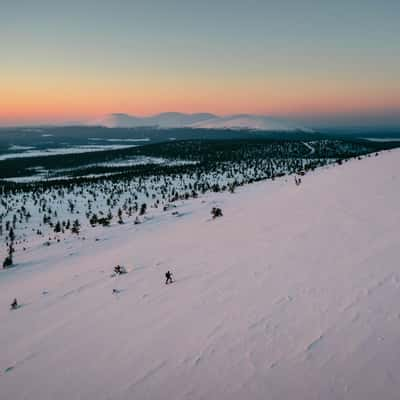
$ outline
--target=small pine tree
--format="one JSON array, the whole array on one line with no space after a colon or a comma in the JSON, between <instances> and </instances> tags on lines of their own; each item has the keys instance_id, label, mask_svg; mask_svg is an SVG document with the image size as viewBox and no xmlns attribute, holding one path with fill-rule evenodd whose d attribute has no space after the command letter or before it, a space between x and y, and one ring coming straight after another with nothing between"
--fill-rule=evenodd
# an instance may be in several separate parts
<instances>
[{"instance_id":1,"label":"small pine tree","mask_svg":"<svg viewBox=\"0 0 400 400\"><path fill-rule=\"evenodd\" d=\"M146 212L147 208L147 204L145 203L143 203L140 208L139 215L144 215Z\"/></svg>"},{"instance_id":2,"label":"small pine tree","mask_svg":"<svg viewBox=\"0 0 400 400\"><path fill-rule=\"evenodd\" d=\"M119 208L118 213L118 222L119 224L123 224L124 223L122 219L122 212L121 208Z\"/></svg>"},{"instance_id":3,"label":"small pine tree","mask_svg":"<svg viewBox=\"0 0 400 400\"><path fill-rule=\"evenodd\" d=\"M78 235L80 231L80 224L78 219L76 219L73 224L72 229L71 227L71 232Z\"/></svg>"},{"instance_id":4,"label":"small pine tree","mask_svg":"<svg viewBox=\"0 0 400 400\"><path fill-rule=\"evenodd\" d=\"M54 228L54 232L56 233L60 233L61 231L61 225L60 221L57 221L57 222Z\"/></svg>"},{"instance_id":5,"label":"small pine tree","mask_svg":"<svg viewBox=\"0 0 400 400\"><path fill-rule=\"evenodd\" d=\"M4 259L3 264L3 268L8 268L12 266L13 264L13 262L12 255L9 255Z\"/></svg>"},{"instance_id":6,"label":"small pine tree","mask_svg":"<svg viewBox=\"0 0 400 400\"><path fill-rule=\"evenodd\" d=\"M223 216L221 208L213 207L211 213L214 219L218 217L222 217Z\"/></svg>"},{"instance_id":7,"label":"small pine tree","mask_svg":"<svg viewBox=\"0 0 400 400\"><path fill-rule=\"evenodd\" d=\"M4 259L3 264L3 268L8 268L12 266L13 264L13 255L14 251L15 251L13 247L13 243L9 243L11 244L8 247L8 254L6 258Z\"/></svg>"},{"instance_id":8,"label":"small pine tree","mask_svg":"<svg viewBox=\"0 0 400 400\"><path fill-rule=\"evenodd\" d=\"M97 222L98 224L98 219L97 214L93 214L89 221L90 223L93 227L96 226Z\"/></svg>"},{"instance_id":9,"label":"small pine tree","mask_svg":"<svg viewBox=\"0 0 400 400\"><path fill-rule=\"evenodd\" d=\"M9 238L12 243L15 239L15 235L14 231L12 227L10 227L9 232Z\"/></svg>"}]
</instances>

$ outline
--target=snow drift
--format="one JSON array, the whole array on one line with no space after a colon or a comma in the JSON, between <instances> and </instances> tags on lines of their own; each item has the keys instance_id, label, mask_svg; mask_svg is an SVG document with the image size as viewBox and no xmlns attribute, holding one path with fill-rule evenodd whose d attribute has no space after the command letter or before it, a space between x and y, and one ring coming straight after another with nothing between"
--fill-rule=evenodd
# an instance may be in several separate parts
<instances>
[{"instance_id":1,"label":"snow drift","mask_svg":"<svg viewBox=\"0 0 400 400\"><path fill-rule=\"evenodd\" d=\"M392 151L381 155L318 170L305 176L300 186L295 185L291 177L253 184L232 193L211 194L180 204L177 209L179 217L168 212L139 226L127 224L106 230L94 228L84 233L86 240L73 239L48 247L39 246L17 256L19 267L0 272L0 391L4 399L215 399L260 399L334 400L397 399L400 392L400 310L399 230L400 222L400 151ZM110 277L116 263L126 266L129 273L119 277ZM210 209L216 206L222 208L224 217L210 220ZM166 269L173 271L176 282L167 286L163 283ZM24 306L11 312L8 305L16 295Z\"/></svg>"}]
</instances>

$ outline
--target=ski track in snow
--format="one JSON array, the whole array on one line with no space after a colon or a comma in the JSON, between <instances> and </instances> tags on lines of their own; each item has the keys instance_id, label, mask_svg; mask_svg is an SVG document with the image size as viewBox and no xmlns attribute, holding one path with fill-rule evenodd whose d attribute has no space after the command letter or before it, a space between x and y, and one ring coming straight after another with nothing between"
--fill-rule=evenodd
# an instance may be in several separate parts
<instances>
[{"instance_id":1,"label":"ski track in snow","mask_svg":"<svg viewBox=\"0 0 400 400\"><path fill-rule=\"evenodd\" d=\"M315 148L308 143L306 142L302 142L304 146L306 146L310 151L310 155L315 153Z\"/></svg>"},{"instance_id":2,"label":"ski track in snow","mask_svg":"<svg viewBox=\"0 0 400 400\"><path fill-rule=\"evenodd\" d=\"M396 179L400 169L400 151L396 150L340 166L321 169L305 176L299 188L286 178L270 182L263 182L242 188L234 194L211 194L178 205L181 218L165 216L147 221L139 228L126 224L101 233L96 229L86 232L86 241L70 240L49 247L37 246L20 255L17 268L0 272L0 399L223 399L377 399L398 399L400 358L400 274L398 270L400 213L399 209L400 191ZM224 216L215 220L209 220L210 208L216 205L222 207ZM127 265L127 275L112 276L114 264ZM15 296L26 306L11 312L7 306ZM175 283L164 285L166 269L173 270Z\"/></svg>"}]
</instances>

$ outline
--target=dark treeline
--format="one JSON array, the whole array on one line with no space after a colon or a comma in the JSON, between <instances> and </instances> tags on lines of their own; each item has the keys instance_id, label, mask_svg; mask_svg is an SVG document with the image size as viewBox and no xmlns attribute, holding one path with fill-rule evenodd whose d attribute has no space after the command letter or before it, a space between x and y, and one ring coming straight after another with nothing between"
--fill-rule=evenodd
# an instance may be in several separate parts
<instances>
[{"instance_id":1,"label":"dark treeline","mask_svg":"<svg viewBox=\"0 0 400 400\"><path fill-rule=\"evenodd\" d=\"M219 140L196 140L172 141L116 150L100 151L77 154L54 155L11 159L0 161L0 179L34 176L38 173L37 168L47 171L48 177L66 176L78 178L91 174L126 174L133 176L163 173L182 173L186 171L190 172L195 168L209 168L219 162L234 162L240 160L274 158L308 158L312 159L329 158L342 159L395 147L395 143L372 142L360 140L318 140L308 141L316 151L312 152L303 143L303 141L267 139L258 137L251 139ZM108 166L103 164L127 160L142 156L164 158L168 160L177 160L197 162L197 166L190 165L170 166L145 165L127 166ZM115 179L110 176L106 179Z\"/></svg>"},{"instance_id":2,"label":"dark treeline","mask_svg":"<svg viewBox=\"0 0 400 400\"><path fill-rule=\"evenodd\" d=\"M164 142L168 141L172 138L176 140L226 140L251 139L255 137L271 139L277 140L281 139L288 140L315 140L321 138L321 134L310 132L297 131L289 132L276 132L252 131L244 129L240 130L226 129L205 129L183 128L160 129L152 127L124 128L89 127L85 126L71 126L69 127L47 127L25 128L0 128L0 154L8 152L8 148L12 145L23 146L33 146L37 149L59 148L68 145L73 146L99 143L111 145L107 142L110 138L114 141L132 139L146 139L150 144ZM332 138L325 135L324 138Z\"/></svg>"},{"instance_id":3,"label":"dark treeline","mask_svg":"<svg viewBox=\"0 0 400 400\"><path fill-rule=\"evenodd\" d=\"M127 149L74 155L65 155L3 161L0 166L8 165L10 175L13 168L23 171L38 165L46 169L50 180L43 179L26 183L17 183L9 181L0 181L0 238L4 243L3 252L4 264L7 268L13 264L15 254L25 249L33 234L43 240L43 244L47 246L65 239L65 235L78 235L89 227L107 226L128 223L141 224L154 214L168 212L180 201L195 198L208 192L235 192L238 187L266 179L273 179L292 174L305 175L308 171L332 163L341 164L349 159L378 155L378 151L393 146L385 143L362 141L327 140L307 141L279 140L254 138L233 140L199 140L173 141ZM131 166L119 166L114 162L141 156L148 157L147 161L158 159L168 163L147 163ZM99 165L106 160L113 162L115 166ZM300 186L302 178L296 177L295 184ZM77 169L67 170L66 165ZM174 211L171 215L180 215Z\"/></svg>"}]
</instances>

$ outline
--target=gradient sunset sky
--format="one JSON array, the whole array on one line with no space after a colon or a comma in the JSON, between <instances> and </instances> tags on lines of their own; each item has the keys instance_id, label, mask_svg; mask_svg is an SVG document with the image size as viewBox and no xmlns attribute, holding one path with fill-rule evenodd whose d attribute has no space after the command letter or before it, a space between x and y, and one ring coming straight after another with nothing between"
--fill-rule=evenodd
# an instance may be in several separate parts
<instances>
[{"instance_id":1,"label":"gradient sunset sky","mask_svg":"<svg viewBox=\"0 0 400 400\"><path fill-rule=\"evenodd\" d=\"M192 1L80 0L0 0L0 125L59 123L90 120L112 112L147 115L165 111L262 114L293 119L311 124L400 124L400 0L296 0L262 1L213 0Z\"/></svg>"}]
</instances>

